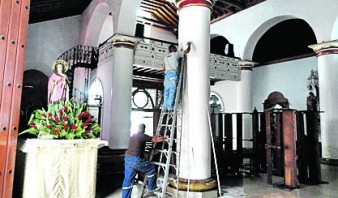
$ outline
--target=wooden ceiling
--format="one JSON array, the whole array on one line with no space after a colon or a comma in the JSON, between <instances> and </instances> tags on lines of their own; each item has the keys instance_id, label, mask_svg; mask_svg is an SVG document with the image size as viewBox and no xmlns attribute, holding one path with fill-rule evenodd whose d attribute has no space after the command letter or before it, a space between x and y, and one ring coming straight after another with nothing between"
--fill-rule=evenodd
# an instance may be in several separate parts
<instances>
[{"instance_id":1,"label":"wooden ceiling","mask_svg":"<svg viewBox=\"0 0 338 198\"><path fill-rule=\"evenodd\" d=\"M30 11L30 16L29 23L34 23L57 19L71 16L80 15L88 6L92 0L31 0Z\"/></svg>"},{"instance_id":2,"label":"wooden ceiling","mask_svg":"<svg viewBox=\"0 0 338 198\"><path fill-rule=\"evenodd\" d=\"M30 23L33 23L62 18L76 15L80 15L88 6L92 0L31 0L30 17ZM145 23L149 23L153 25L161 26L168 29L175 30L177 29L178 22L177 9L175 5L164 0L142 0L141 5L141 10L151 14L153 16L149 17L139 16L139 22ZM214 22L243 10L266 0L217 0L213 7L211 18L211 22Z\"/></svg>"},{"instance_id":3,"label":"wooden ceiling","mask_svg":"<svg viewBox=\"0 0 338 198\"><path fill-rule=\"evenodd\" d=\"M141 10L151 14L151 17L139 16L139 22L142 23L149 24L165 28L173 31L177 31L178 22L177 7L172 3L168 2L164 0L142 0L141 6ZM213 5L213 9L211 15L211 23L215 22L245 9L255 5L266 0L217 0L215 4Z\"/></svg>"}]
</instances>

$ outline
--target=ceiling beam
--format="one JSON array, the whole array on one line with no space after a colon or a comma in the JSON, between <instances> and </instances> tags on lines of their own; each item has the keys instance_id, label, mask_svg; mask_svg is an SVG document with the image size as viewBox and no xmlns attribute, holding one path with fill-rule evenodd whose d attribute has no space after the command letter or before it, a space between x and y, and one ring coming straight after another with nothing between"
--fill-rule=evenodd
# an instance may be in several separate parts
<instances>
[{"instance_id":1,"label":"ceiling beam","mask_svg":"<svg viewBox=\"0 0 338 198\"><path fill-rule=\"evenodd\" d=\"M235 0L218 0L227 5L230 5L239 9L239 10L243 10L245 7L242 3Z\"/></svg>"}]
</instances>

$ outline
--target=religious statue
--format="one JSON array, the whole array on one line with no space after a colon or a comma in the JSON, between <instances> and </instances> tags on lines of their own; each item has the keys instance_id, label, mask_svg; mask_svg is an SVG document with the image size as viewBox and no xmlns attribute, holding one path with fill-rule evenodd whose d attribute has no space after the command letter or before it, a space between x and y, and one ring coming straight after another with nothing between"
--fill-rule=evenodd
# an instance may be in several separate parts
<instances>
[{"instance_id":1,"label":"religious statue","mask_svg":"<svg viewBox=\"0 0 338 198\"><path fill-rule=\"evenodd\" d=\"M52 65L52 69L54 73L50 76L48 84L48 103L54 103L59 100L63 100L65 101L69 100L69 85L66 73L68 69L68 63L64 60L56 60Z\"/></svg>"},{"instance_id":2,"label":"religious statue","mask_svg":"<svg viewBox=\"0 0 338 198\"><path fill-rule=\"evenodd\" d=\"M307 110L310 111L317 111L317 99L313 92L309 92L309 96L307 98Z\"/></svg>"}]
</instances>

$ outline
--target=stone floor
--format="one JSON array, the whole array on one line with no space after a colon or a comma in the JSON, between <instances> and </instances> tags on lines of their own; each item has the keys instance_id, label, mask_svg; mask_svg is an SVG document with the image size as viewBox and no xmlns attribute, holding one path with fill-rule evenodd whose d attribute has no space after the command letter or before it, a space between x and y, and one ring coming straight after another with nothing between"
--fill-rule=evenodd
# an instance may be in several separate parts
<instances>
[{"instance_id":1,"label":"stone floor","mask_svg":"<svg viewBox=\"0 0 338 198\"><path fill-rule=\"evenodd\" d=\"M305 185L301 184L299 188L291 191L278 188L267 184L266 176L263 173L260 178L252 176L251 177L243 175L243 177L235 176L237 177L228 177L220 180L222 197L227 198L302 198L338 198L338 166L332 166L322 165L322 180L330 183L327 184L313 185ZM121 198L121 186L123 178L123 175L99 175L97 179L97 198ZM136 184L133 189L132 197L134 198L139 197L139 193L141 188L141 184ZM275 184L281 183L282 178L274 177L273 180Z\"/></svg>"}]
</instances>

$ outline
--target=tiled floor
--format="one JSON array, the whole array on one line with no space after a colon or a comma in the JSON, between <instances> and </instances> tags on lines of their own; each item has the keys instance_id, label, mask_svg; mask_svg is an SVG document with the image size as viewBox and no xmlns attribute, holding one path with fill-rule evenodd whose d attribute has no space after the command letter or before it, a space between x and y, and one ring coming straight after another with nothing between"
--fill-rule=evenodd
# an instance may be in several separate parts
<instances>
[{"instance_id":1,"label":"tiled floor","mask_svg":"<svg viewBox=\"0 0 338 198\"><path fill-rule=\"evenodd\" d=\"M322 180L329 182L328 184L312 185L305 185L301 184L299 188L291 191L278 188L267 184L265 175L261 175L263 178L258 178L253 176L233 177L225 178L221 180L221 187L222 197L227 198L244 198L242 197L251 198L338 198L338 166L332 166L322 165ZM97 186L97 198L121 198L121 184L123 179L123 175L111 176L113 175L102 175L97 178L98 185ZM140 184L136 184L133 189L132 197L139 197L140 188ZM283 180L274 176L273 181L277 183Z\"/></svg>"}]
</instances>

